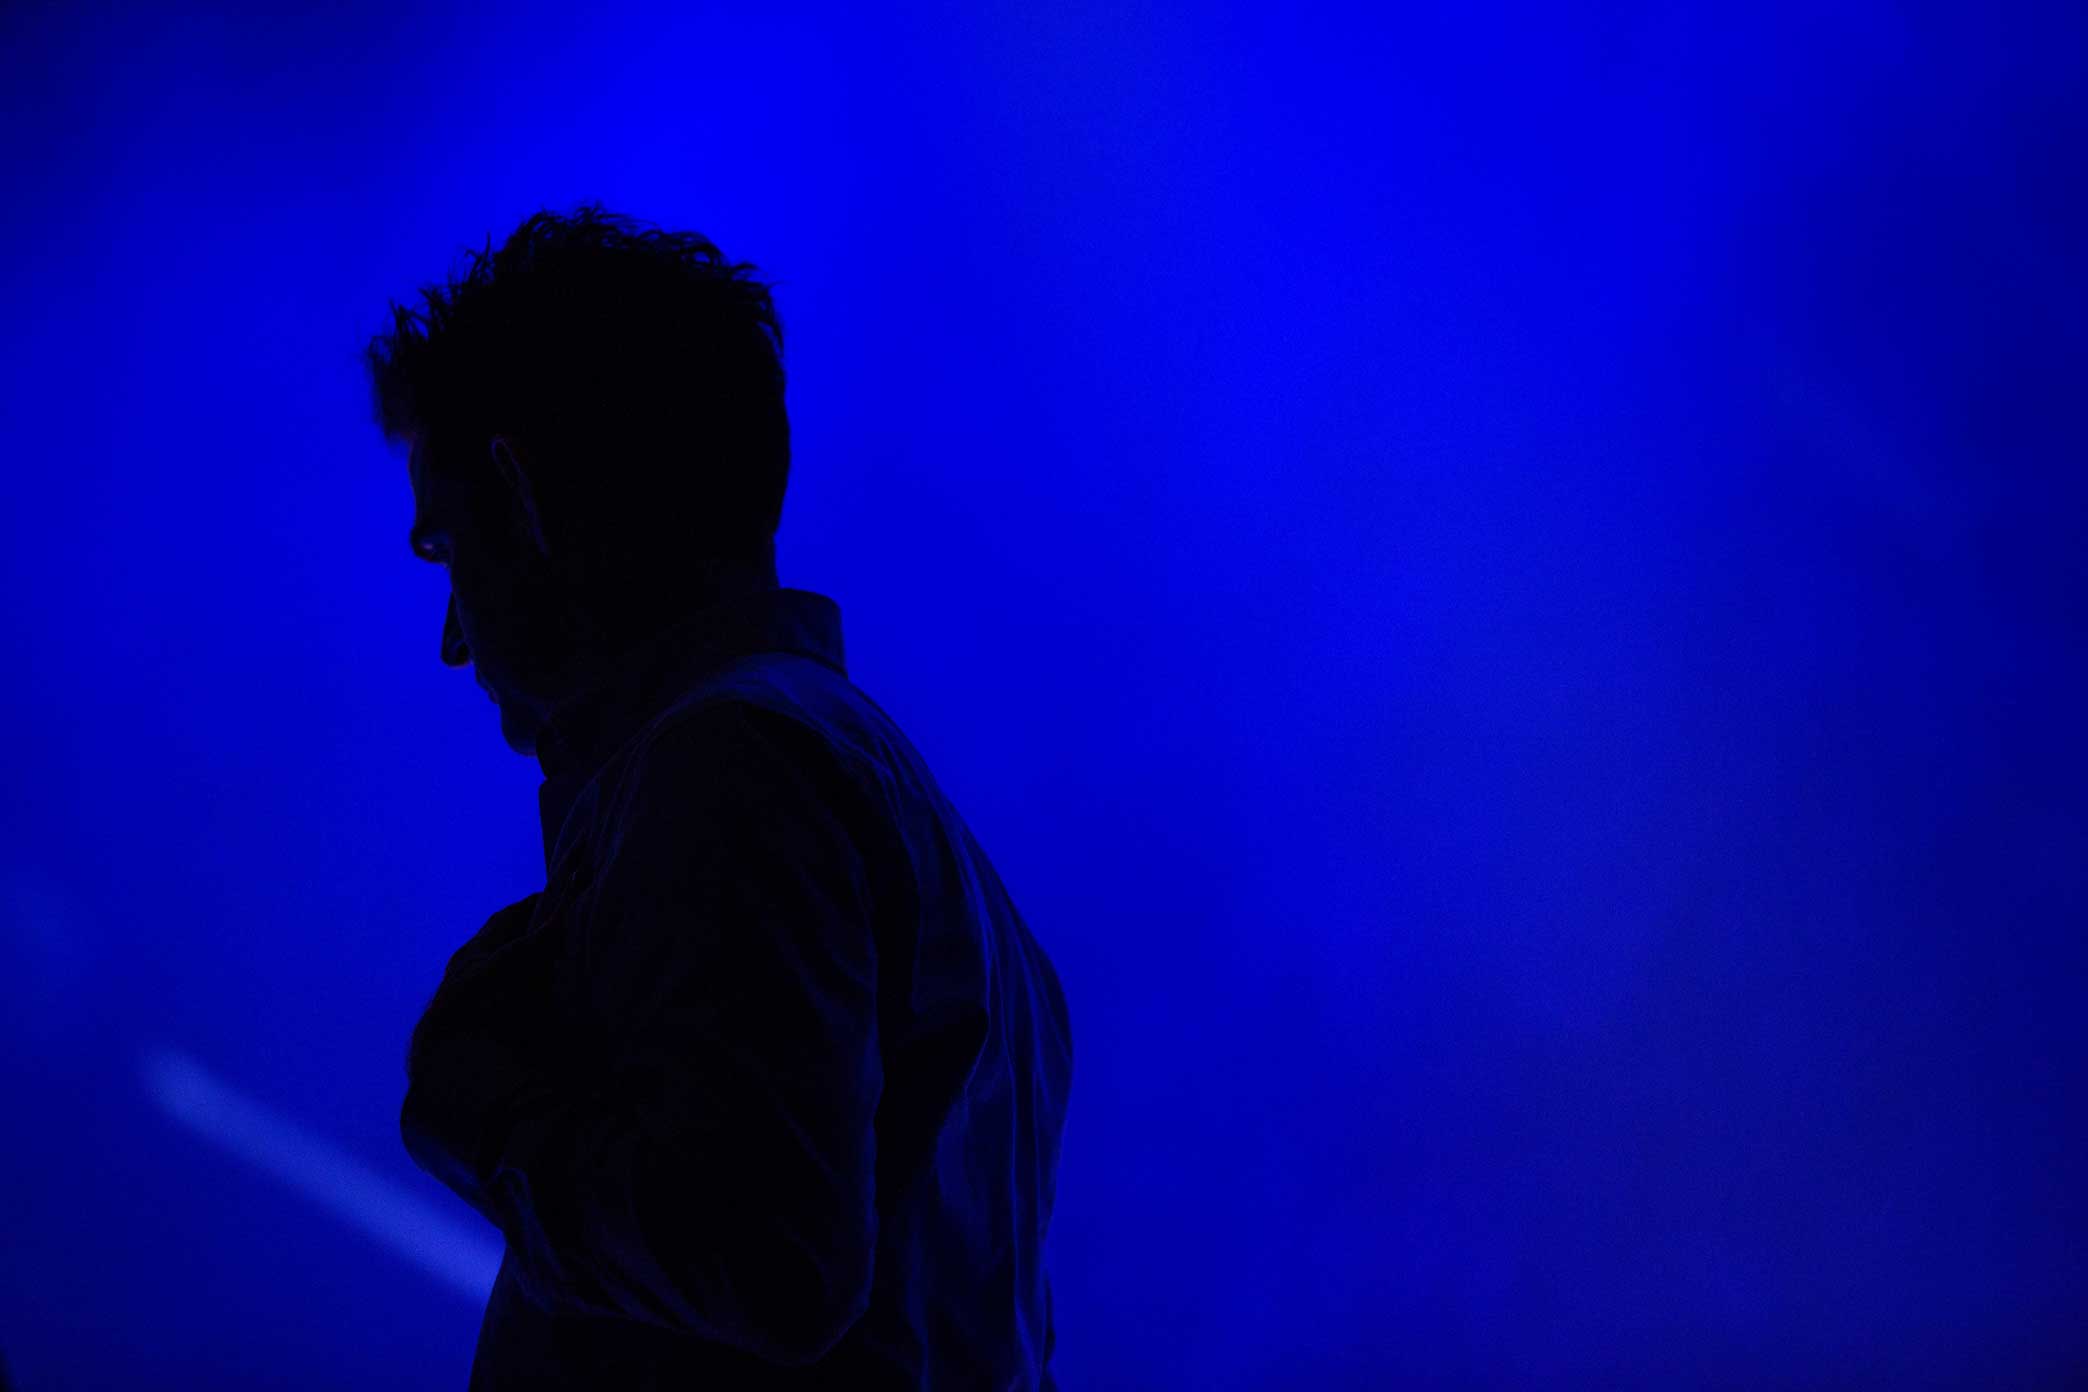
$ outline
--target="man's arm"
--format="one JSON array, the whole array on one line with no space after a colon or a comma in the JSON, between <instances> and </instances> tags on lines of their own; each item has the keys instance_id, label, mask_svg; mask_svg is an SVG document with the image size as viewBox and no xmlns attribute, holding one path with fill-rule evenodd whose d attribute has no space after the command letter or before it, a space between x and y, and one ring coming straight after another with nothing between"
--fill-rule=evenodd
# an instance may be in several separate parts
<instances>
[{"instance_id":1,"label":"man's arm","mask_svg":"<svg viewBox=\"0 0 2088 1392\"><path fill-rule=\"evenodd\" d=\"M593 1079L500 1064L497 1045L460 1044L467 1068L482 1069L500 1111L480 1154L455 1156L443 1178L502 1227L525 1294L546 1310L623 1316L739 1347L780 1363L809 1363L824 1353L867 1307L877 1236L874 1117L883 1082L876 1032L876 965L865 866L840 814L818 782L833 755L786 716L734 705L698 710L663 732L643 755L622 842L603 866L588 942L591 984L625 1011L609 1077Z\"/></svg>"}]
</instances>

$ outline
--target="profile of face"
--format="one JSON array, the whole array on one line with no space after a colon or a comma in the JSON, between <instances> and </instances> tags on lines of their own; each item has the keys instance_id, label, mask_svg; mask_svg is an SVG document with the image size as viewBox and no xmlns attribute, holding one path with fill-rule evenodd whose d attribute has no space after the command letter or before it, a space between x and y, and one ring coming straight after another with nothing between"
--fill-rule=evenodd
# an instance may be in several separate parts
<instances>
[{"instance_id":1,"label":"profile of face","mask_svg":"<svg viewBox=\"0 0 2088 1392\"><path fill-rule=\"evenodd\" d=\"M549 713L568 692L581 655L572 643L572 609L555 584L519 446L498 435L490 443L495 487L458 478L458 469L433 467L432 447L418 437L412 444L408 470L416 504L410 539L415 556L448 569L451 592L441 634L440 657L447 667L473 666L478 683L499 708L504 740L517 753L532 754Z\"/></svg>"}]
</instances>

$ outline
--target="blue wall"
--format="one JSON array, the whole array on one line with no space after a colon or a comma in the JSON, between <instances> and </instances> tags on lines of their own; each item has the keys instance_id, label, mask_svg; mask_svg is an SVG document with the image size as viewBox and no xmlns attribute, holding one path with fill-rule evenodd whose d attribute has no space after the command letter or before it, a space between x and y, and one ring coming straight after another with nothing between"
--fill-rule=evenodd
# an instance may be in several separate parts
<instances>
[{"instance_id":1,"label":"blue wall","mask_svg":"<svg viewBox=\"0 0 2088 1392\"><path fill-rule=\"evenodd\" d=\"M0 14L4 277L6 778L0 859L0 1348L18 1387L461 1388L496 1252L492 1230L411 1165L396 1137L404 1040L455 945L542 879L533 762L510 754L470 677L439 664L444 577L406 555L406 470L369 427L359 348L412 289L535 210L588 200L707 236L781 280L797 452L779 573L841 602L852 671L925 752L1062 970L1081 1051L1050 1247L1066 1388L2057 1386L2088 1380L2085 692L2084 191L2088 33L2079 7L1918 17L1906 6L1670 7L1106 4L433 9L16 5Z\"/></svg>"}]
</instances>

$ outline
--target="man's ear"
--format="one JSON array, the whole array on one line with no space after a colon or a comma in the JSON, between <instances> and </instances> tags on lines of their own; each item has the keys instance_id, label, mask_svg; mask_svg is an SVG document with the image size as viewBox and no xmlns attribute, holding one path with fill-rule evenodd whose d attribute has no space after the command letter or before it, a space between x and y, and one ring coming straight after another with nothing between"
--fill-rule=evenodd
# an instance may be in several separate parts
<instances>
[{"instance_id":1,"label":"man's ear","mask_svg":"<svg viewBox=\"0 0 2088 1392\"><path fill-rule=\"evenodd\" d=\"M494 464L507 488L518 536L542 555L549 556L528 472L524 466L521 449L509 436L495 435L491 439L490 450Z\"/></svg>"}]
</instances>

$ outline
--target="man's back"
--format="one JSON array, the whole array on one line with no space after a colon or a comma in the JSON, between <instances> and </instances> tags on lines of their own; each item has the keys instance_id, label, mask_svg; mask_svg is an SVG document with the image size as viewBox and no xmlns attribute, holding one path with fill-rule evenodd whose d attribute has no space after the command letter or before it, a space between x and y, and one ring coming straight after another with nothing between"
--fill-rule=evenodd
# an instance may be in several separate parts
<instances>
[{"instance_id":1,"label":"man's back","mask_svg":"<svg viewBox=\"0 0 2088 1392\"><path fill-rule=\"evenodd\" d=\"M472 1388L1048 1388L1053 1319L1043 1256L1071 1075L1070 1017L1058 978L987 858L902 731L844 674L837 607L820 595L779 589L740 599L653 646L591 710L576 745L607 757L574 759L543 790L548 886L528 910L531 934L556 934L551 1038L585 1101L549 1100L512 1129L480 1201L510 1242L480 1333Z\"/></svg>"}]
</instances>

